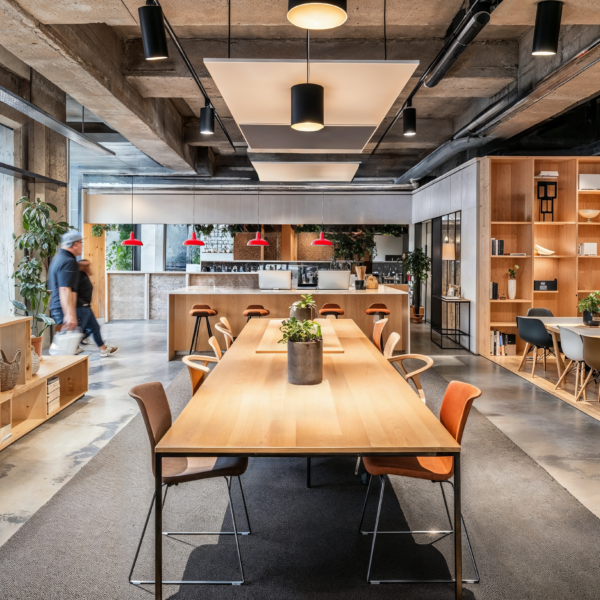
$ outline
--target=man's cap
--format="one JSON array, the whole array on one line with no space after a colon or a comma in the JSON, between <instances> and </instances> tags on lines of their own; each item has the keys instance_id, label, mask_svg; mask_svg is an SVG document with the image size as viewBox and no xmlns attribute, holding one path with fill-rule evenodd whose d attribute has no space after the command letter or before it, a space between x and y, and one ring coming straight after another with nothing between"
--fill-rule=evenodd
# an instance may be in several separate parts
<instances>
[{"instance_id":1,"label":"man's cap","mask_svg":"<svg viewBox=\"0 0 600 600\"><path fill-rule=\"evenodd\" d=\"M61 245L66 246L70 246L74 243L83 239L82 235L77 231L69 231L61 236Z\"/></svg>"}]
</instances>

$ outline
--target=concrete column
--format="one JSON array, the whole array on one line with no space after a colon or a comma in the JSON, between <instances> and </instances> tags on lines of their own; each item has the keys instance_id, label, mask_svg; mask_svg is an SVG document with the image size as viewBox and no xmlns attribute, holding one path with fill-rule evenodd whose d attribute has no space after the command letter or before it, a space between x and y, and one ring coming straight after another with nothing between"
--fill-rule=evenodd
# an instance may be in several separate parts
<instances>
[{"instance_id":1,"label":"concrete column","mask_svg":"<svg viewBox=\"0 0 600 600\"><path fill-rule=\"evenodd\" d=\"M8 315L13 314L11 300L15 298L14 280L11 278L14 268L15 259L14 244L12 237L13 228L8 225L14 223L15 205L15 194L14 177L6 175L0 175L0 225L0 274L0 315ZM14 137L13 130L0 125L0 162L10 165L14 165Z\"/></svg>"}]
</instances>

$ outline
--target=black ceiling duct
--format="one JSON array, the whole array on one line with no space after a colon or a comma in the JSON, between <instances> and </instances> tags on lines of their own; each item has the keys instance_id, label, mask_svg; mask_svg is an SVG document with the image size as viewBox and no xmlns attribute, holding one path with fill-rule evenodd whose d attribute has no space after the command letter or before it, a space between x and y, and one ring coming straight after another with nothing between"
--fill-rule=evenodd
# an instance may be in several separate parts
<instances>
[{"instance_id":1,"label":"black ceiling duct","mask_svg":"<svg viewBox=\"0 0 600 600\"><path fill-rule=\"evenodd\" d=\"M545 0L537 3L537 8L532 51L532 55L537 56L545 56L554 55L557 53L561 21L563 2L554 0Z\"/></svg>"},{"instance_id":2,"label":"black ceiling duct","mask_svg":"<svg viewBox=\"0 0 600 600\"><path fill-rule=\"evenodd\" d=\"M450 44L448 48L431 71L424 84L426 88L433 88L440 82L457 59L478 34L490 21L490 15L489 10L481 10L472 16L468 22L457 35L455 40Z\"/></svg>"},{"instance_id":3,"label":"black ceiling duct","mask_svg":"<svg viewBox=\"0 0 600 600\"><path fill-rule=\"evenodd\" d=\"M160 6L154 4L154 0L147 0L147 5L138 9L144 50L146 60L156 60L168 58L168 49L162 9Z\"/></svg>"}]
</instances>

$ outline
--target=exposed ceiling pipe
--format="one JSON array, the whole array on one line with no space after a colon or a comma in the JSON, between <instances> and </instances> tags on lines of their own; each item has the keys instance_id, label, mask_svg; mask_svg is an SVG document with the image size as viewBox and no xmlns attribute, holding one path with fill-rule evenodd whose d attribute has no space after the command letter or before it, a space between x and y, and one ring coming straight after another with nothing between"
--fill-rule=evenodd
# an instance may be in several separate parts
<instances>
[{"instance_id":1,"label":"exposed ceiling pipe","mask_svg":"<svg viewBox=\"0 0 600 600\"><path fill-rule=\"evenodd\" d=\"M425 80L424 86L428 88L433 88L440 82L454 63L490 20L489 4L486 8L472 15L470 19L467 23L459 32L443 54L439 59Z\"/></svg>"},{"instance_id":2,"label":"exposed ceiling pipe","mask_svg":"<svg viewBox=\"0 0 600 600\"><path fill-rule=\"evenodd\" d=\"M489 106L470 122L455 133L451 139L456 140L475 135L474 131L481 125L493 118L499 113L515 103L517 92L513 91L495 103Z\"/></svg>"}]
</instances>

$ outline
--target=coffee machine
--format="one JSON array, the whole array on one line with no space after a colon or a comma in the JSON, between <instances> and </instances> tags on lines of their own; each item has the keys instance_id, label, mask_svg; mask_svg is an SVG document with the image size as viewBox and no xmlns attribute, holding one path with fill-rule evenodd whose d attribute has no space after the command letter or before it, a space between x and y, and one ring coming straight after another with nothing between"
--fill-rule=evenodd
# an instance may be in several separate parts
<instances>
[{"instance_id":1,"label":"coffee machine","mask_svg":"<svg viewBox=\"0 0 600 600\"><path fill-rule=\"evenodd\" d=\"M297 288L316 289L318 284L318 268L314 266L298 266L298 281Z\"/></svg>"}]
</instances>

